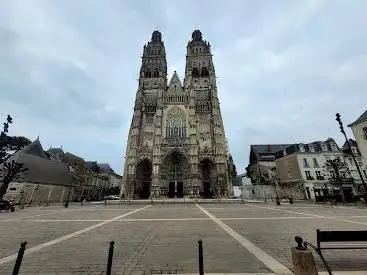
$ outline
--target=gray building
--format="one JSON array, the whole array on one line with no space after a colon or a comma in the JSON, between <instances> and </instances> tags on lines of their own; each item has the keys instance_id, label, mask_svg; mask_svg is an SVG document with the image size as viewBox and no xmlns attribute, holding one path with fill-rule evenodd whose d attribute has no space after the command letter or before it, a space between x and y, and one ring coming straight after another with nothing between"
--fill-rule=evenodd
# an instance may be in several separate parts
<instances>
[{"instance_id":1,"label":"gray building","mask_svg":"<svg viewBox=\"0 0 367 275\"><path fill-rule=\"evenodd\" d=\"M180 197L191 196L214 197L230 196L231 190L228 172L228 153L217 91L215 71L211 51L210 43L204 40L200 31L196 29L192 34L192 38L187 45L185 76L182 84L177 73L173 73L171 80L167 83L167 65L165 48L160 31L153 31L151 40L144 46L140 74L133 115L127 142L125 162L123 171L123 183L127 197L139 198L160 197Z\"/></svg>"},{"instance_id":2,"label":"gray building","mask_svg":"<svg viewBox=\"0 0 367 275\"><path fill-rule=\"evenodd\" d=\"M49 202L58 202L66 200L68 192L73 180L68 166L64 163L51 159L48 153L44 151L38 138L29 145L14 154L13 158L16 162L23 163L25 168L28 168L28 171L10 183L5 197L9 199L13 199L17 201L21 199L27 204ZM72 199L74 195L73 188L70 191L70 198Z\"/></svg>"}]
</instances>

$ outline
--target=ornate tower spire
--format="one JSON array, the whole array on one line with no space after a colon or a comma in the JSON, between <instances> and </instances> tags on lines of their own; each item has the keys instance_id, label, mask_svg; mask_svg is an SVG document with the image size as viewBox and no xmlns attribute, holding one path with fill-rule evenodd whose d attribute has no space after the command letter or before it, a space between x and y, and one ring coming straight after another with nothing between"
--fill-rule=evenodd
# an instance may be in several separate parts
<instances>
[{"instance_id":1,"label":"ornate tower spire","mask_svg":"<svg viewBox=\"0 0 367 275\"><path fill-rule=\"evenodd\" d=\"M195 30L192 34L192 40L188 42L187 49L186 61L185 76L185 87L188 85L198 87L207 86L210 84L215 86L215 73L212 58L210 44L202 38L202 34L200 30Z\"/></svg>"},{"instance_id":2,"label":"ornate tower spire","mask_svg":"<svg viewBox=\"0 0 367 275\"><path fill-rule=\"evenodd\" d=\"M151 41L144 45L143 51L141 71L140 72L140 76L146 78L153 78L162 77L166 78L167 74L167 69L166 56L164 44L162 40L162 34L156 29L152 34Z\"/></svg>"}]
</instances>

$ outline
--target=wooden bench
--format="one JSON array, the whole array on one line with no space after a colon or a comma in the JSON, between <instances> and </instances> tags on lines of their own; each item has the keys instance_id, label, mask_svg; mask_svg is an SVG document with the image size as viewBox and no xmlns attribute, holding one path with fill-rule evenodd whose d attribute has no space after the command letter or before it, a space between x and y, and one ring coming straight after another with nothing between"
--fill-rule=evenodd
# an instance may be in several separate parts
<instances>
[{"instance_id":1,"label":"wooden bench","mask_svg":"<svg viewBox=\"0 0 367 275\"><path fill-rule=\"evenodd\" d=\"M331 275L332 273L330 268L322 254L321 250L334 249L367 249L367 230L351 231L324 231L317 229L317 246L303 240L300 236L296 236L295 239L298 245L297 248L302 250L307 248L307 245L311 247L318 253L326 268L329 274ZM321 246L322 243L328 243L328 245ZM342 242L345 245L341 245Z\"/></svg>"},{"instance_id":2,"label":"wooden bench","mask_svg":"<svg viewBox=\"0 0 367 275\"><path fill-rule=\"evenodd\" d=\"M355 231L322 231L317 228L317 249L320 254L321 250L334 249L367 249L367 230ZM325 246L321 246L322 243L329 243L330 245ZM344 246L339 244L344 243Z\"/></svg>"}]
</instances>

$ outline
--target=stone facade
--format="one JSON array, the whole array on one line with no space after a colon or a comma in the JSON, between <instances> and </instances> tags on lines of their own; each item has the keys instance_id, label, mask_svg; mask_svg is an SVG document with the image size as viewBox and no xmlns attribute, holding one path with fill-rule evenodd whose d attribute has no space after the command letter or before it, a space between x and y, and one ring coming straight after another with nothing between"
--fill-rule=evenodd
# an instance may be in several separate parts
<instances>
[{"instance_id":1,"label":"stone facade","mask_svg":"<svg viewBox=\"0 0 367 275\"><path fill-rule=\"evenodd\" d=\"M160 31L154 31L150 42L144 45L141 69L133 116L128 137L124 169L123 184L126 197L141 198L197 196L211 197L228 196L230 187L228 180L228 152L217 92L216 79L210 44L202 38L200 30L195 30L187 46L185 75L183 85L175 71L171 79L167 84L167 65L164 45Z\"/></svg>"},{"instance_id":2,"label":"stone facade","mask_svg":"<svg viewBox=\"0 0 367 275\"><path fill-rule=\"evenodd\" d=\"M41 205L46 204L53 203L66 202L69 193L69 200L72 201L79 199L80 195L77 191L75 187L59 186L47 184L38 184L30 182L11 182L9 185L8 190L5 196L6 199L14 200L16 202L21 202L27 205Z\"/></svg>"},{"instance_id":3,"label":"stone facade","mask_svg":"<svg viewBox=\"0 0 367 275\"><path fill-rule=\"evenodd\" d=\"M314 200L317 197L323 197L327 194L330 195L335 192L339 192L340 186L337 186L330 183L332 176L325 166L327 160L339 158L344 162L345 160L343 151L339 148L334 139L330 138L325 141L317 141L307 144L300 143L291 145L282 151L278 152L276 160L276 178L279 179L279 184L285 186L292 184L304 188L304 192L305 198ZM350 198L358 194L358 188L351 183L343 184L344 193ZM355 183L357 179L352 177L351 173L347 173L346 178L354 179Z\"/></svg>"},{"instance_id":4,"label":"stone facade","mask_svg":"<svg viewBox=\"0 0 367 275\"><path fill-rule=\"evenodd\" d=\"M358 145L359 150L366 163L367 163L367 109L356 121L349 125L347 126L351 127L353 134Z\"/></svg>"}]
</instances>

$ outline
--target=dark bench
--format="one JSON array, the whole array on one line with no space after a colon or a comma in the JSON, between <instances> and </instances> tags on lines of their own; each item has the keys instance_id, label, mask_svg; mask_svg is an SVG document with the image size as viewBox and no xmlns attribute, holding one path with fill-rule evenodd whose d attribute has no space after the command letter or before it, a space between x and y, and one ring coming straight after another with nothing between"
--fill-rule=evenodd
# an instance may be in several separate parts
<instances>
[{"instance_id":1,"label":"dark bench","mask_svg":"<svg viewBox=\"0 0 367 275\"><path fill-rule=\"evenodd\" d=\"M317 228L317 246L305 241L300 237L296 235L295 239L298 245L297 248L302 250L307 248L308 245L313 248L318 253L326 268L329 274L332 274L331 270L322 254L321 250L336 249L367 249L367 230L353 231L322 231ZM328 245L321 245L325 243L328 243Z\"/></svg>"},{"instance_id":2,"label":"dark bench","mask_svg":"<svg viewBox=\"0 0 367 275\"><path fill-rule=\"evenodd\" d=\"M332 249L367 249L367 243L360 245L355 243L362 243L367 242L367 230L355 231L322 231L317 228L317 249L320 254L321 250ZM321 246L321 243L332 243L326 246ZM340 245L340 243L344 243L344 245Z\"/></svg>"}]
</instances>

